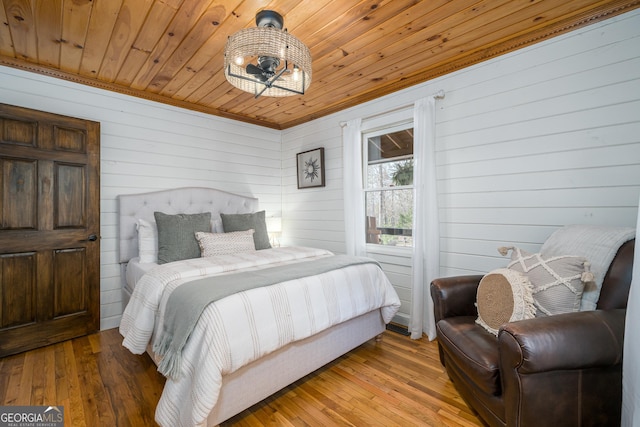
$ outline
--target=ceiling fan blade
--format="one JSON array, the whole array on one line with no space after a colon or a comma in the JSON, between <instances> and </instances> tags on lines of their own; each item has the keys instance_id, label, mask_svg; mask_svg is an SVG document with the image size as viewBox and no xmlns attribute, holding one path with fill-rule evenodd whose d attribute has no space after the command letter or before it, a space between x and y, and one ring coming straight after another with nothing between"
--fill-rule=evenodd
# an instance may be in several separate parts
<instances>
[{"instance_id":1,"label":"ceiling fan blade","mask_svg":"<svg viewBox=\"0 0 640 427\"><path fill-rule=\"evenodd\" d=\"M248 64L246 67L246 72L250 74L256 75L260 75L264 73L264 71L259 67L253 64Z\"/></svg>"},{"instance_id":2,"label":"ceiling fan blade","mask_svg":"<svg viewBox=\"0 0 640 427\"><path fill-rule=\"evenodd\" d=\"M263 82L267 81L269 77L265 71L259 67L253 64L248 64L246 67L246 72L253 75L258 79Z\"/></svg>"}]
</instances>

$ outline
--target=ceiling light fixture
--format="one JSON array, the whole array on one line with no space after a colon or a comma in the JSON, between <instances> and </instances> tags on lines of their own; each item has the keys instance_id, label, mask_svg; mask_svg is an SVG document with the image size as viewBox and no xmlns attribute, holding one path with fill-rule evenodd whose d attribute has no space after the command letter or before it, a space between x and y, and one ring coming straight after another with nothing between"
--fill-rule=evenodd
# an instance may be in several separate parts
<instances>
[{"instance_id":1,"label":"ceiling light fixture","mask_svg":"<svg viewBox=\"0 0 640 427\"><path fill-rule=\"evenodd\" d=\"M257 27L243 29L228 38L225 48L225 56L224 63L226 79L234 86L246 92L252 93L257 98L262 95L276 97L281 97L299 94L303 95L311 83L311 57L310 52L306 45L283 29L283 17L275 11L263 10L256 15L256 21Z\"/></svg>"}]
</instances>

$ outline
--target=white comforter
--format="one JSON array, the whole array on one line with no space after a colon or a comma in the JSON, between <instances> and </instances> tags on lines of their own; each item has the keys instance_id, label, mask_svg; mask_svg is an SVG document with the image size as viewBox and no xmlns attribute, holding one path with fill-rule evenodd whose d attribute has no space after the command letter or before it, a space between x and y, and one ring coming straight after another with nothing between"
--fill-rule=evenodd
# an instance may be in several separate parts
<instances>
[{"instance_id":1,"label":"white comforter","mask_svg":"<svg viewBox=\"0 0 640 427\"><path fill-rule=\"evenodd\" d=\"M389 322L400 307L399 298L384 273L374 264L360 264L318 275L242 292L229 296L209 305L203 313L184 349L181 375L175 379L168 378L156 412L156 421L163 426L188 426L203 425L216 403L223 375L231 373L245 365L292 342L306 338L337 324L379 308L385 322ZM305 261L319 257L332 256L329 251L300 247L270 249L249 253L194 259L160 265L144 276L136 286L122 317L120 331L124 338L123 345L135 354L143 353L153 338L156 331L162 328L162 314L169 295L180 284L209 275L229 274L235 271L268 267L279 264Z\"/></svg>"}]
</instances>

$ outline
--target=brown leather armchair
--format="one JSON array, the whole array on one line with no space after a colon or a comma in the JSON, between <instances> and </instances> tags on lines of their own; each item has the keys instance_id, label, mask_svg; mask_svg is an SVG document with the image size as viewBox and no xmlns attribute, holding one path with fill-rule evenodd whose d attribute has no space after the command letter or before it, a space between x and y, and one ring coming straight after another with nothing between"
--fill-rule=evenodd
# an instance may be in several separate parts
<instances>
[{"instance_id":1,"label":"brown leather armchair","mask_svg":"<svg viewBox=\"0 0 640 427\"><path fill-rule=\"evenodd\" d=\"M630 240L620 247L605 277L596 310L556 315L508 323L502 326L497 338L475 323L477 310L474 304L481 275L453 277L436 279L431 284L441 361L455 386L469 406L490 426L524 427L529 426L619 426L621 418L623 338L626 309L631 279L635 240Z\"/></svg>"}]
</instances>

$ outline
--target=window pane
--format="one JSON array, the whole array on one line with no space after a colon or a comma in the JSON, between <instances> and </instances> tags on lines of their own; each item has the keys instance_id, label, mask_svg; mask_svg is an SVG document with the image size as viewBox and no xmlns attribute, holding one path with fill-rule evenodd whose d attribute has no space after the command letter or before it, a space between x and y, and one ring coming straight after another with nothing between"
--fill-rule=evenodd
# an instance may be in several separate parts
<instances>
[{"instance_id":1,"label":"window pane","mask_svg":"<svg viewBox=\"0 0 640 427\"><path fill-rule=\"evenodd\" d=\"M367 167L367 188L375 188L390 187L406 185L413 185L413 159L405 159L403 160L390 161L379 163L369 164Z\"/></svg>"},{"instance_id":2,"label":"window pane","mask_svg":"<svg viewBox=\"0 0 640 427\"><path fill-rule=\"evenodd\" d=\"M390 159L400 157L409 156L413 154L413 129L412 128L377 136L367 138L368 160L370 163L385 159Z\"/></svg>"},{"instance_id":3,"label":"window pane","mask_svg":"<svg viewBox=\"0 0 640 427\"><path fill-rule=\"evenodd\" d=\"M366 193L367 237L367 243L376 243L385 245L402 246L412 246L413 195L413 189L397 189L393 190L370 191Z\"/></svg>"}]
</instances>

